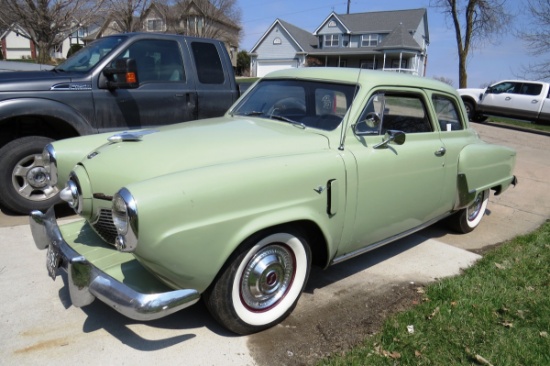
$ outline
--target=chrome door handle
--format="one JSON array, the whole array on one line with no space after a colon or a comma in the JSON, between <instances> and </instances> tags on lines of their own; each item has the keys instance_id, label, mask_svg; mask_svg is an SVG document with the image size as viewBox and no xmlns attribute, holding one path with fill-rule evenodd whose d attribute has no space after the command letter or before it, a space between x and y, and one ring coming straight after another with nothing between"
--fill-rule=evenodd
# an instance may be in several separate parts
<instances>
[{"instance_id":1,"label":"chrome door handle","mask_svg":"<svg viewBox=\"0 0 550 366\"><path fill-rule=\"evenodd\" d=\"M434 153L436 154L434 155L439 156L444 156L446 152L446 149L443 147L442 147Z\"/></svg>"}]
</instances>

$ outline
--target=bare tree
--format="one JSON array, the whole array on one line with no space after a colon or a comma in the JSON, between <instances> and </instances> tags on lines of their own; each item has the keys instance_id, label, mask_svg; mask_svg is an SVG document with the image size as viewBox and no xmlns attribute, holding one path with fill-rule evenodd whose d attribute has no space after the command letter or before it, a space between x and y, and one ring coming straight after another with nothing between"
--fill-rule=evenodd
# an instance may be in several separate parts
<instances>
[{"instance_id":1,"label":"bare tree","mask_svg":"<svg viewBox=\"0 0 550 366\"><path fill-rule=\"evenodd\" d=\"M530 51L530 54L534 56L544 56L549 54L550 50L550 1L546 0L528 0L528 4L527 11L531 19L530 25L518 32L519 37L525 41ZM537 79L550 79L550 59L546 59L539 62L527 66L523 66L523 73L530 78Z\"/></svg>"},{"instance_id":2,"label":"bare tree","mask_svg":"<svg viewBox=\"0 0 550 366\"><path fill-rule=\"evenodd\" d=\"M459 61L459 88L467 88L467 61L471 50L481 46L487 42L495 42L498 38L506 29L503 25L509 24L511 16L506 9L506 0L432 0L433 6L440 9L447 17L451 19L455 32Z\"/></svg>"},{"instance_id":3,"label":"bare tree","mask_svg":"<svg viewBox=\"0 0 550 366\"><path fill-rule=\"evenodd\" d=\"M178 11L176 12L177 16L184 15L180 22L184 25L185 33L192 36L206 37L219 39L234 45L238 45L241 37L240 29L241 15L241 11L236 0L179 0L177 4ZM202 24L193 23L199 19L200 17ZM199 17L194 18L195 15Z\"/></svg>"},{"instance_id":4,"label":"bare tree","mask_svg":"<svg viewBox=\"0 0 550 366\"><path fill-rule=\"evenodd\" d=\"M0 22L7 26L11 26L14 22L21 27L25 32L24 36L29 38L36 46L38 50L38 62L47 64L50 60L49 52L53 47L61 42L71 33L76 30L79 26L87 24L93 19L97 19L100 9L102 9L104 0L98 0L94 1L86 0L2 0L2 6L0 6Z\"/></svg>"},{"instance_id":5,"label":"bare tree","mask_svg":"<svg viewBox=\"0 0 550 366\"><path fill-rule=\"evenodd\" d=\"M451 86L453 86L454 82L452 79L442 76L434 76L433 79L440 81L447 84Z\"/></svg>"},{"instance_id":6,"label":"bare tree","mask_svg":"<svg viewBox=\"0 0 550 366\"><path fill-rule=\"evenodd\" d=\"M152 0L107 0L110 12L110 16L119 23L121 32L134 32L140 30L140 23L136 16L140 16L144 14L146 9L152 4Z\"/></svg>"}]
</instances>

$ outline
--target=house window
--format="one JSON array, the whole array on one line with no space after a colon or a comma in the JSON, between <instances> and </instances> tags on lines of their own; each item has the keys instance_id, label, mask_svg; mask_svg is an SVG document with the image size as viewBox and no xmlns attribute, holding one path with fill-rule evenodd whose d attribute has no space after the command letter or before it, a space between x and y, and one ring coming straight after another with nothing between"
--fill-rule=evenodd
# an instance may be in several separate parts
<instances>
[{"instance_id":1,"label":"house window","mask_svg":"<svg viewBox=\"0 0 550 366\"><path fill-rule=\"evenodd\" d=\"M347 67L347 60L343 59L345 60L340 60L339 65L339 67Z\"/></svg>"},{"instance_id":2,"label":"house window","mask_svg":"<svg viewBox=\"0 0 550 366\"><path fill-rule=\"evenodd\" d=\"M274 39L273 42L274 45L281 45L282 43L282 42L281 38L278 37Z\"/></svg>"},{"instance_id":3,"label":"house window","mask_svg":"<svg viewBox=\"0 0 550 366\"><path fill-rule=\"evenodd\" d=\"M163 23L162 19L148 19L147 22L147 30L150 31L162 31L163 29Z\"/></svg>"},{"instance_id":4,"label":"house window","mask_svg":"<svg viewBox=\"0 0 550 366\"><path fill-rule=\"evenodd\" d=\"M202 34L203 29L204 25L204 21L202 17L198 17L192 16L187 18L187 32L191 35L198 35Z\"/></svg>"},{"instance_id":5,"label":"house window","mask_svg":"<svg viewBox=\"0 0 550 366\"><path fill-rule=\"evenodd\" d=\"M362 35L361 44L362 47L370 47L377 46L379 42L379 38L378 34L369 34L367 35Z\"/></svg>"},{"instance_id":6,"label":"house window","mask_svg":"<svg viewBox=\"0 0 550 366\"><path fill-rule=\"evenodd\" d=\"M374 60L361 60L360 63L362 69L373 69L371 70L377 69L378 66L376 60L372 59Z\"/></svg>"},{"instance_id":7,"label":"house window","mask_svg":"<svg viewBox=\"0 0 550 366\"><path fill-rule=\"evenodd\" d=\"M408 60L404 59L401 60L401 64L399 63L399 59L393 59L391 62L391 68L395 68L393 69L399 68L406 69L408 65Z\"/></svg>"},{"instance_id":8,"label":"house window","mask_svg":"<svg viewBox=\"0 0 550 366\"><path fill-rule=\"evenodd\" d=\"M337 34L332 34L330 35L325 35L324 38L324 46L327 47L338 47L339 45L339 35Z\"/></svg>"},{"instance_id":9,"label":"house window","mask_svg":"<svg viewBox=\"0 0 550 366\"><path fill-rule=\"evenodd\" d=\"M328 23L328 27L334 28L332 27L337 27L337 25L335 21L333 20Z\"/></svg>"}]
</instances>

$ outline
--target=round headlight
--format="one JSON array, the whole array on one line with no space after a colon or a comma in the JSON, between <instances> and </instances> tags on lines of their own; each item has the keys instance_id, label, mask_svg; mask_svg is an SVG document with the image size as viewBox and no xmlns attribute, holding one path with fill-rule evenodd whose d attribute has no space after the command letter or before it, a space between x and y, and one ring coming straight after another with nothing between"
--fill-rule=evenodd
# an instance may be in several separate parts
<instances>
[{"instance_id":1,"label":"round headlight","mask_svg":"<svg viewBox=\"0 0 550 366\"><path fill-rule=\"evenodd\" d=\"M114 223L117 230L118 234L125 235L128 231L129 219L128 212L128 208L126 203L122 196L118 192L113 199L113 203L112 214Z\"/></svg>"},{"instance_id":2,"label":"round headlight","mask_svg":"<svg viewBox=\"0 0 550 366\"><path fill-rule=\"evenodd\" d=\"M114 195L113 200L112 213L113 221L118 233L116 240L116 246L119 251L129 252L135 250L137 244L138 232L138 228L137 207L136 202L130 192L125 188L123 188Z\"/></svg>"},{"instance_id":3,"label":"round headlight","mask_svg":"<svg viewBox=\"0 0 550 366\"><path fill-rule=\"evenodd\" d=\"M54 186L58 183L57 162L56 153L54 147L49 143L44 149L42 155L43 163L45 168L48 173L48 178L50 182L50 185Z\"/></svg>"}]
</instances>

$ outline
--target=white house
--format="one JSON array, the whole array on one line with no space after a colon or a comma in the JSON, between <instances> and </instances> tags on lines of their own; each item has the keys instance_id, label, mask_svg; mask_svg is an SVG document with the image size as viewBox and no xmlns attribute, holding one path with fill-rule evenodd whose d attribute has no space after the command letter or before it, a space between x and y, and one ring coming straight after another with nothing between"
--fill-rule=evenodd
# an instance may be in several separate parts
<instances>
[{"instance_id":1,"label":"white house","mask_svg":"<svg viewBox=\"0 0 550 366\"><path fill-rule=\"evenodd\" d=\"M316 66L356 67L408 73L416 75L425 75L429 39L427 10L423 8L406 10L373 12L350 14L337 14L332 12L312 33L279 19L275 20L250 51L251 63L251 75L260 77L274 70L293 67Z\"/></svg>"},{"instance_id":2,"label":"white house","mask_svg":"<svg viewBox=\"0 0 550 366\"><path fill-rule=\"evenodd\" d=\"M0 36L1 44L2 54L6 60L8 59L15 60L17 59L36 58L36 50L33 43L27 38L24 30L15 24L5 29Z\"/></svg>"}]
</instances>

